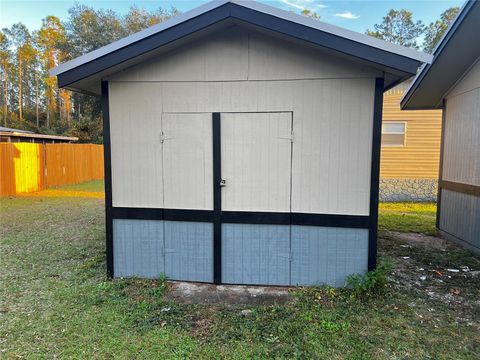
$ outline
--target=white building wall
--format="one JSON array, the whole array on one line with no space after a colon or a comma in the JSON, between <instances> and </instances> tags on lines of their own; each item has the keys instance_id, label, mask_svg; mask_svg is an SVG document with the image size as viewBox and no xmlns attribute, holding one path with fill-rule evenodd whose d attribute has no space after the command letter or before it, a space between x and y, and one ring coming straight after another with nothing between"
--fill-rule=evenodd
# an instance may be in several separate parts
<instances>
[{"instance_id":1,"label":"white building wall","mask_svg":"<svg viewBox=\"0 0 480 360\"><path fill-rule=\"evenodd\" d=\"M162 113L189 112L259 112L280 111L293 112L292 212L369 215L370 176L373 112L374 78L381 75L378 71L310 48L235 27L228 31L176 50L156 61L129 69L110 78L110 113L112 156L112 180L113 206L140 207L163 207L162 186L162 147L159 141ZM205 206L199 203L197 208Z\"/></svg>"}]
</instances>

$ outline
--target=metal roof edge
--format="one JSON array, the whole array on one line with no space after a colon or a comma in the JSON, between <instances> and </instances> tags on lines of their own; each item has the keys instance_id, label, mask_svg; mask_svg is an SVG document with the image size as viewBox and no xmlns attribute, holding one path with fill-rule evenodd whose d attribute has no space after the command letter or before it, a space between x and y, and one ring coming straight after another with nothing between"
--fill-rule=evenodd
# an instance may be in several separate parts
<instances>
[{"instance_id":1,"label":"metal roof edge","mask_svg":"<svg viewBox=\"0 0 480 360\"><path fill-rule=\"evenodd\" d=\"M48 72L53 76L61 74L95 60L166 30L172 28L196 17L218 8L229 3L266 14L320 31L344 38L357 43L384 51L423 63L428 63L432 61L432 56L428 54L368 36L369 35L359 33L329 24L254 1L236 0L223 0L219 1L212 1L182 14L176 16L162 23L157 24L151 27L116 41L100 48L59 65Z\"/></svg>"},{"instance_id":2,"label":"metal roof edge","mask_svg":"<svg viewBox=\"0 0 480 360\"><path fill-rule=\"evenodd\" d=\"M407 108L408 103L417 91L423 80L435 63L438 58L443 52L446 46L457 30L476 2L476 0L467 0L464 4L454 20L450 25L448 29L434 49L432 63L424 63L400 101L401 110ZM422 107L422 109L437 109L438 105L433 105L430 107ZM421 109L419 108L411 107L410 109Z\"/></svg>"}]
</instances>

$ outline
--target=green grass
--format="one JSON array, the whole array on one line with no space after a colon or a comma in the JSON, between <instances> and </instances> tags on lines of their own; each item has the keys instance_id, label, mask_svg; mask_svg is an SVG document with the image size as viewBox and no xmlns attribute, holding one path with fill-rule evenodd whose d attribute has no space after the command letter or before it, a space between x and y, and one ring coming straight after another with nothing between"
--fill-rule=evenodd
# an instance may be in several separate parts
<instances>
[{"instance_id":1,"label":"green grass","mask_svg":"<svg viewBox=\"0 0 480 360\"><path fill-rule=\"evenodd\" d=\"M58 187L53 187L49 189L59 189L69 191L80 191L99 192L103 192L104 190L104 181L102 180L94 180L90 181L78 184L60 186Z\"/></svg>"},{"instance_id":2,"label":"green grass","mask_svg":"<svg viewBox=\"0 0 480 360\"><path fill-rule=\"evenodd\" d=\"M437 230L435 226L436 208L436 204L432 203L380 203L379 210L379 229L384 230L404 232L412 232L423 233L429 235L437 235Z\"/></svg>"},{"instance_id":3,"label":"green grass","mask_svg":"<svg viewBox=\"0 0 480 360\"><path fill-rule=\"evenodd\" d=\"M105 271L103 200L87 198L22 198L0 199L0 358L145 358L176 359L195 358L204 359L227 358L231 359L302 358L355 359L478 359L480 355L480 307L475 302L480 297L480 280L471 278L467 281L460 277L445 278L440 288L429 283L428 291L438 291L438 299L427 296L427 287L412 286L418 279L418 269L464 264L480 269L480 259L471 253L455 248L444 251L401 247L396 239L388 236L379 242L381 257L392 262L395 268L382 292L373 296L359 296L354 290L319 288L295 289L293 302L267 306L187 305L165 299L166 283L160 280L106 280ZM450 287L458 287L461 293L462 304L445 302L442 297L449 294ZM415 213L416 205L403 210L391 205L392 214ZM246 308L253 310L251 316L242 316L240 311ZM411 229L419 220L413 222L401 216L411 224L400 228ZM426 216L428 206L419 210L418 217ZM406 255L410 257L410 264L401 258ZM167 305L171 311L162 311Z\"/></svg>"}]
</instances>

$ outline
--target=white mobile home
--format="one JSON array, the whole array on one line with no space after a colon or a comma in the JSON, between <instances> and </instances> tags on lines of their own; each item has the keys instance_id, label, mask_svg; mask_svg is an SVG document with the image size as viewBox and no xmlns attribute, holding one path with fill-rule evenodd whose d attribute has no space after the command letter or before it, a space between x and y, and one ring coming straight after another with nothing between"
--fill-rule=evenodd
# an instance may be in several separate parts
<instances>
[{"instance_id":1,"label":"white mobile home","mask_svg":"<svg viewBox=\"0 0 480 360\"><path fill-rule=\"evenodd\" d=\"M480 1L467 1L445 35L439 43L434 52L433 62L422 69L402 99L402 108L407 109L443 109L443 117L438 199L437 204L437 226L444 236L475 250L480 251L480 43L478 36L480 29Z\"/></svg>"},{"instance_id":2,"label":"white mobile home","mask_svg":"<svg viewBox=\"0 0 480 360\"><path fill-rule=\"evenodd\" d=\"M430 56L317 21L250 1L222 1L210 3L64 64L53 71L62 87L99 95L103 98L106 172L107 264L110 276L158 277L163 272L169 279L221 283L286 285L327 283L340 286L349 274L364 272L375 267L382 98L383 91L416 73L420 64L430 61Z\"/></svg>"}]
</instances>

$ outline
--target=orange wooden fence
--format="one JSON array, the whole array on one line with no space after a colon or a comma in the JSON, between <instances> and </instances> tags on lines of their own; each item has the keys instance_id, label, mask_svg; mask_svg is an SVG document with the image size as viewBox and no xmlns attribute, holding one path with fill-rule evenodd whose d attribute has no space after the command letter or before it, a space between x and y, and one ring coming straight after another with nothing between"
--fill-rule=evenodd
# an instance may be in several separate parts
<instances>
[{"instance_id":1,"label":"orange wooden fence","mask_svg":"<svg viewBox=\"0 0 480 360\"><path fill-rule=\"evenodd\" d=\"M45 144L19 143L0 143L0 196L12 195L40 190L52 186L74 184L97 179L103 179L104 175L103 168L103 146L91 144Z\"/></svg>"}]
</instances>

